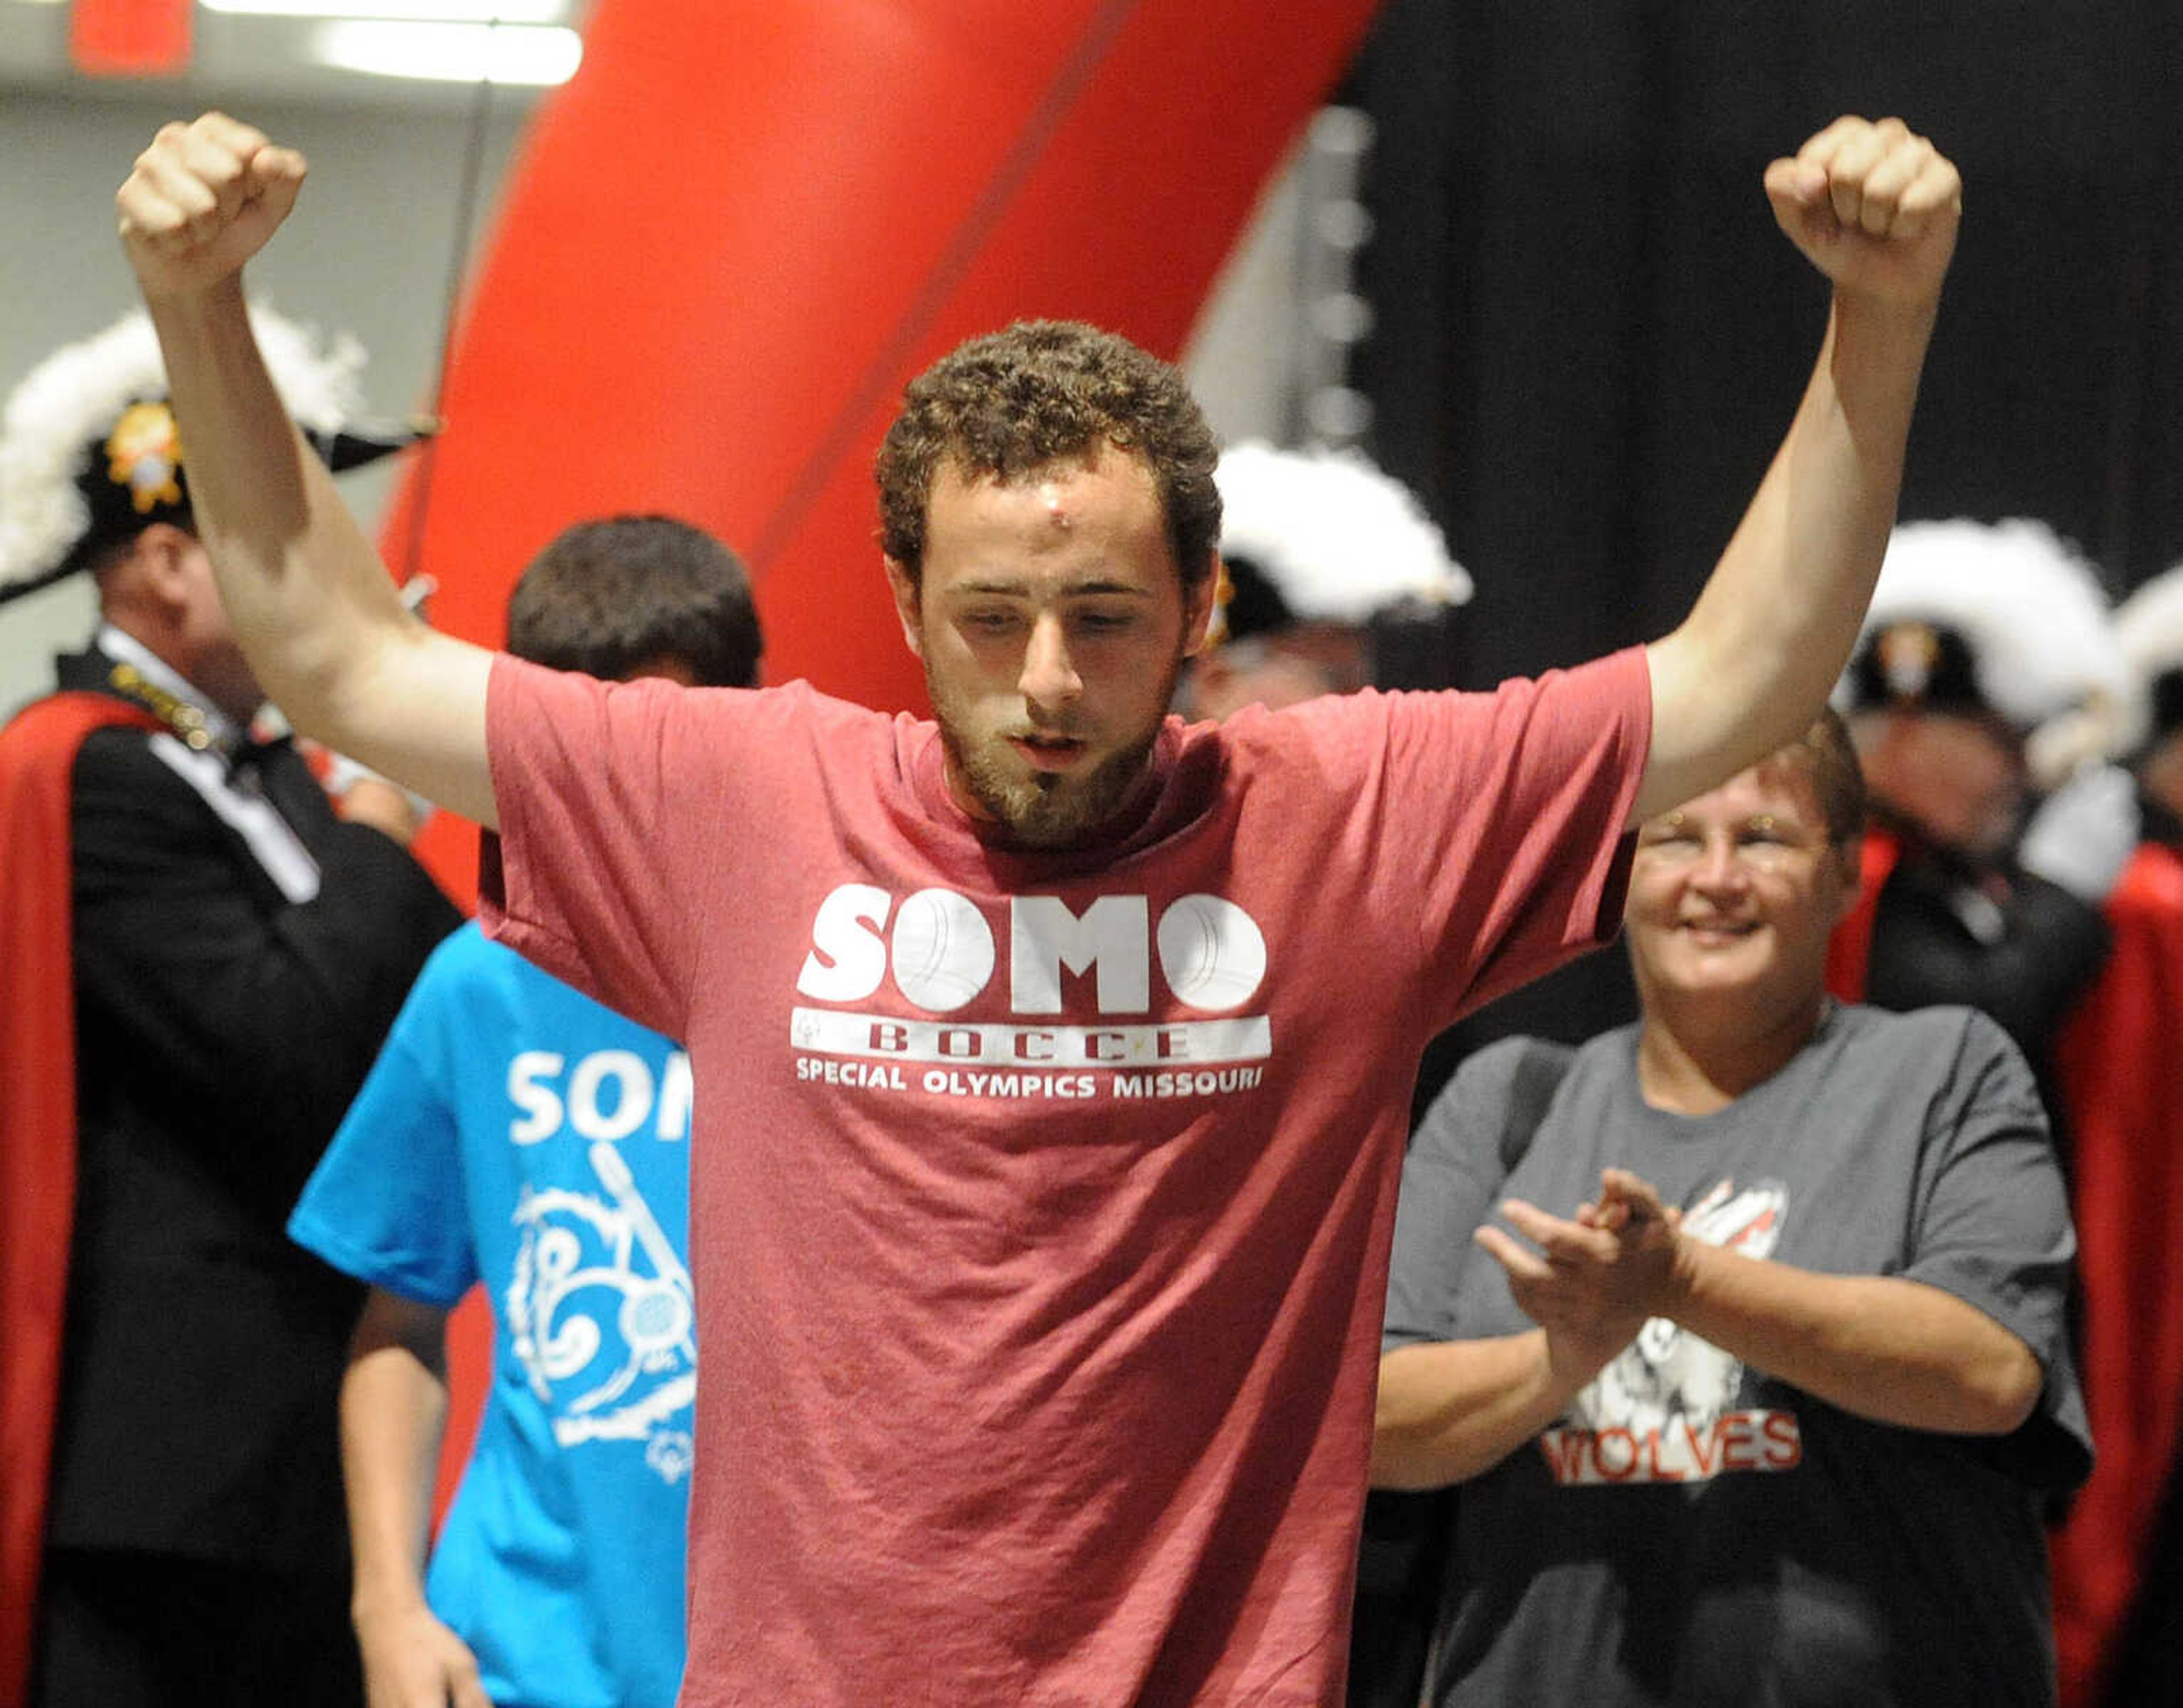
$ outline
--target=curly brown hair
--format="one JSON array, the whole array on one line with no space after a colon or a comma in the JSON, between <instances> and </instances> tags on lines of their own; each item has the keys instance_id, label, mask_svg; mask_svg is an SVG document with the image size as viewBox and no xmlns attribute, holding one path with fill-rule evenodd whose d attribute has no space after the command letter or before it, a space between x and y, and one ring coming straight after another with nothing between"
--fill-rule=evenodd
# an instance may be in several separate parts
<instances>
[{"instance_id":1,"label":"curly brown hair","mask_svg":"<svg viewBox=\"0 0 2183 1708\"><path fill-rule=\"evenodd\" d=\"M1218 442L1180 371L1123 338L1076 321L1026 321L966 342L914 380L876 457L883 550L919 583L935 472L946 463L964 475L1010 481L1106 442L1141 459L1153 476L1184 591L1194 592L1211 573L1220 528L1221 501L1214 477Z\"/></svg>"}]
</instances>

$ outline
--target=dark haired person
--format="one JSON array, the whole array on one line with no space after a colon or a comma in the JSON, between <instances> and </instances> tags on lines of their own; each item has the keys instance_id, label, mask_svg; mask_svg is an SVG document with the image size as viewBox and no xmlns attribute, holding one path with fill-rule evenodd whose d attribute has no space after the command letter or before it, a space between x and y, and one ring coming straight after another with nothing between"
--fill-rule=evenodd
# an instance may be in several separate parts
<instances>
[{"instance_id":1,"label":"dark haired person","mask_svg":"<svg viewBox=\"0 0 2183 1708\"><path fill-rule=\"evenodd\" d=\"M1898 122L1841 121L1766 175L1778 220L1836 283L1827 343L1782 451L1688 623L1658 646L1487 694L1351 695L1188 727L1165 716L1177 676L1207 631L1220 518L1212 435L1175 371L1114 336L1039 322L969 342L912 383L878 457L885 564L906 641L923 661L936 720L888 718L795 687L747 697L586 682L434 637L383 601L375 554L293 449L232 306L238 271L292 205L302 160L212 114L161 133L119 195L125 244L224 470L214 547L258 665L337 745L501 833L487 928L689 1047L697 1086L692 1257L703 1340L686 1702L1310 1702L1338 1698L1370 1416L1379 1291L1417 1052L1459 1011L1590 945L1614 924L1625 826L1746 765L1808 722L1845 658L1891 520L1908 421L1958 218L1954 169Z\"/></svg>"},{"instance_id":2,"label":"dark haired person","mask_svg":"<svg viewBox=\"0 0 2183 1708\"><path fill-rule=\"evenodd\" d=\"M1847 732L1830 712L1803 742L1640 827L1625 921L1641 1018L1574 1050L1535 1039L1505 1039L1469 1060L1429 1112L1404 1166L1373 1449L1375 1483L1401 1488L1460 1484L1427 1699L1437 1708L1798 1703L1973 1708L2055 1700L2055 1665L2040 1495L2083 1480L2090 1442L2064 1327L2073 1239L2058 1166L2027 1065L1993 1021L1962 1007L1896 1015L1833 1003L1824 984L1829 933L1856 898L1863 800Z\"/></svg>"},{"instance_id":3,"label":"dark haired person","mask_svg":"<svg viewBox=\"0 0 2183 1708\"><path fill-rule=\"evenodd\" d=\"M0 589L19 590L81 572L96 580L101 620L87 649L57 661L61 691L26 708L0 737L0 1700L42 1704L358 1700L334 1405L357 1290L284 1238L281 1223L427 954L459 917L405 847L417 824L402 792L377 779L355 783L336 807L288 743L253 738L263 695L226 616L195 522L190 448L177 432L152 329L141 312L47 359L15 388L0 438ZM358 435L354 344L328 350L261 309L255 316L285 403L339 461L392 447Z\"/></svg>"},{"instance_id":4,"label":"dark haired person","mask_svg":"<svg viewBox=\"0 0 2183 1708\"><path fill-rule=\"evenodd\" d=\"M682 1673L685 1523L697 1376L686 1235L691 1083L687 1058L673 1043L601 1006L469 926L435 951L289 1223L298 1242L370 1286L342 1388L342 1449L355 1560L355 1627L375 1701L670 1708ZM664 516L628 516L577 525L554 539L524 571L509 599L510 654L614 682L657 676L701 687L754 687L762 645L745 570L732 552L703 531ZM447 1405L447 1315L473 1284L482 1284L494 1318L493 1380L460 1490L424 1559Z\"/></svg>"}]
</instances>

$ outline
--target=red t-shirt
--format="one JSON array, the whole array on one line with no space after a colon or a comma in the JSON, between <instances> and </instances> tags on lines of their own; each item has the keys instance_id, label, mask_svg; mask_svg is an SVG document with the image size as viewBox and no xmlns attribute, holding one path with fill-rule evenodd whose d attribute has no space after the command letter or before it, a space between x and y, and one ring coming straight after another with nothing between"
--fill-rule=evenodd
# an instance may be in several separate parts
<instances>
[{"instance_id":1,"label":"red t-shirt","mask_svg":"<svg viewBox=\"0 0 2183 1708\"><path fill-rule=\"evenodd\" d=\"M547 969L687 1044L696 1077L691 1243L701 1333L686 1705L1337 1703L1369 1442L1392 1207L1418 1054L1456 1015L1607 937L1619 921L1625 822L1648 746L1649 680L1639 651L1486 694L1358 695L1160 734L1154 787L1098 847L1031 855L989 845L949 795L935 726L829 700L801 686L762 693L602 684L502 659L492 673L488 728L503 850L484 909L488 929Z\"/></svg>"}]
</instances>

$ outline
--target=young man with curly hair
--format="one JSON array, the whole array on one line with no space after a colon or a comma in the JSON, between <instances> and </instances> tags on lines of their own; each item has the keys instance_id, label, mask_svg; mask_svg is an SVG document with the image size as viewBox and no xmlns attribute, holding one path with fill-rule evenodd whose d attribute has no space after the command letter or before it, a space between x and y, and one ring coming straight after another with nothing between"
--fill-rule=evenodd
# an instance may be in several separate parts
<instances>
[{"instance_id":1,"label":"young man with curly hair","mask_svg":"<svg viewBox=\"0 0 2183 1708\"><path fill-rule=\"evenodd\" d=\"M1766 174L1777 220L1836 286L1827 343L1785 445L1690 620L1658 644L1485 695L1353 696L1207 727L1168 720L1168 695L1212 616L1214 442L1172 370L1104 333L1040 324L967 346L916 383L881 462L887 575L906 641L923 662L937 722L886 718L796 687L763 694L589 683L432 636L400 616L371 548L302 461L257 378L238 274L292 205L303 163L247 128L212 115L162 133L120 193L125 243L169 345L217 559L257 667L301 723L501 835L487 923L525 953L688 1044L697 1083L692 1258L703 1344L686 1703L1335 1701L1369 1432L1378 1311L1412 1075L1423 1042L1463 1010L1592 944L1617 919L1625 827L1746 765L1809 721L1847 652L1891 520L1910 409L1958 219L1954 169L1899 122L1840 121Z\"/></svg>"}]
</instances>

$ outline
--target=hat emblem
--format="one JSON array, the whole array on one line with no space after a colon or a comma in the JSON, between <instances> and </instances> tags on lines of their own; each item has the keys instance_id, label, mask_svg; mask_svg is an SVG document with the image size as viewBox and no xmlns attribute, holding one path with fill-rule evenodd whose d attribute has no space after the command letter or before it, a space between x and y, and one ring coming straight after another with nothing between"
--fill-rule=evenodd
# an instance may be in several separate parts
<instances>
[{"instance_id":1,"label":"hat emblem","mask_svg":"<svg viewBox=\"0 0 2183 1708\"><path fill-rule=\"evenodd\" d=\"M1229 638L1228 608L1236 598L1236 588L1225 560L1216 554L1214 559L1214 607L1206 637L1207 647L1216 646Z\"/></svg>"},{"instance_id":2,"label":"hat emblem","mask_svg":"<svg viewBox=\"0 0 2183 1708\"><path fill-rule=\"evenodd\" d=\"M1892 624L1876 637L1875 655L1889 693L1897 699L1920 699L1927 693L1939 656L1939 638L1932 626L1918 621Z\"/></svg>"},{"instance_id":3,"label":"hat emblem","mask_svg":"<svg viewBox=\"0 0 2183 1708\"><path fill-rule=\"evenodd\" d=\"M157 503L179 504L182 495L177 478L182 459L179 432L171 409L164 402L135 403L125 410L105 445L110 480L128 490L137 514L148 514Z\"/></svg>"}]
</instances>

